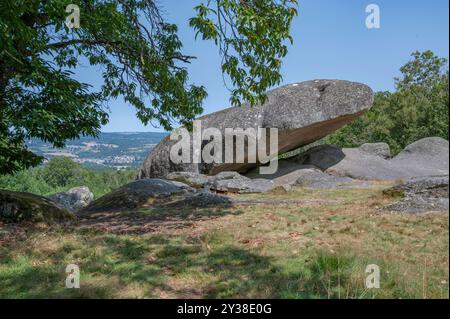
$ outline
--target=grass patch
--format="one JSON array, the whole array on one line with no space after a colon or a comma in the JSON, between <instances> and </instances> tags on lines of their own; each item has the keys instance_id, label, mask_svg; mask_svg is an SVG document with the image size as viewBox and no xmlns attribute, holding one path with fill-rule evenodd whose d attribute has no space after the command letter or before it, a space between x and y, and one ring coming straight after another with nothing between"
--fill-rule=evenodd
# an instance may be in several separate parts
<instances>
[{"instance_id":1,"label":"grass patch","mask_svg":"<svg viewBox=\"0 0 450 319\"><path fill-rule=\"evenodd\" d=\"M377 207L390 200L382 195L382 186L372 188L341 191L316 191L300 189L285 195L246 195L245 198L272 200L273 204L228 208L211 216L210 209L183 209L182 216L197 215L205 216L184 225L165 228L164 223L167 213L150 210L147 214L161 215L152 231L144 234L115 234L106 232L81 230L76 224L60 229L53 227L43 230L24 229L19 230L0 226L0 233L9 235L8 239L0 239L0 298L279 298L448 298L448 214L392 215L380 213ZM65 289L65 267L69 264L78 264L81 271L81 289ZM381 272L381 289L368 290L365 286L366 268L370 264L379 265ZM286 199L308 200L302 205L284 204Z\"/></svg>"}]
</instances>

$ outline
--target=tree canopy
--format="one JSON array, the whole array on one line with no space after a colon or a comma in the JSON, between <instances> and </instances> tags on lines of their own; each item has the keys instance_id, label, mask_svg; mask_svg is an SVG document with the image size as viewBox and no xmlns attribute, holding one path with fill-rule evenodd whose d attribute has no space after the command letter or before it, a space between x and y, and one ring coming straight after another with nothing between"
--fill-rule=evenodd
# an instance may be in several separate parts
<instances>
[{"instance_id":1,"label":"tree canopy","mask_svg":"<svg viewBox=\"0 0 450 319\"><path fill-rule=\"evenodd\" d=\"M126 102L136 107L136 116L145 124L153 121L169 131L175 122L189 126L192 120L202 112L202 104L207 94L204 87L190 83L186 65L196 57L184 55L176 24L166 21L155 0L17 0L0 2L0 175L39 164L43 159L26 149L26 141L31 138L38 138L51 143L56 147L64 147L65 141L83 136L97 136L102 125L108 122L107 104L110 99L122 96ZM208 0L195 7L196 14L189 22L203 40L212 40L218 46L222 59L222 70L231 93L231 104L238 105L245 101L254 105L265 100L265 90L281 82L280 68L282 59L287 53L287 45L292 39L289 33L292 20L296 13L296 0ZM103 81L101 89L96 92L90 84L75 79L75 72L80 65L88 65L101 71ZM67 15L66 8L71 3L80 7L80 28L69 28L65 23Z\"/></svg>"},{"instance_id":2,"label":"tree canopy","mask_svg":"<svg viewBox=\"0 0 450 319\"><path fill-rule=\"evenodd\" d=\"M374 104L370 111L352 123L348 125L326 139L326 142L344 147L355 147L368 142L387 142L395 155L408 145L422 138L435 136L448 139L449 129L448 121L449 117L449 73L446 59L438 57L431 51L414 52L410 61L400 68L401 77L395 78L396 92L379 92L375 94Z\"/></svg>"}]
</instances>

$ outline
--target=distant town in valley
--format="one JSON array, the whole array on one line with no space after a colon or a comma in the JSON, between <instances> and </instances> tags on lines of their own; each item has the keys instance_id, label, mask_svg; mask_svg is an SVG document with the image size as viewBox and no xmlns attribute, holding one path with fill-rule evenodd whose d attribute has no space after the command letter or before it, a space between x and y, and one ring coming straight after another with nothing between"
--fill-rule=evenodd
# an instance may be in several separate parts
<instances>
[{"instance_id":1,"label":"distant town in valley","mask_svg":"<svg viewBox=\"0 0 450 319\"><path fill-rule=\"evenodd\" d=\"M163 138L167 136L167 133L145 132L130 132L128 133L101 133L98 138L88 137L83 137L77 140L68 141L65 148L60 149L51 147L53 145L34 138L27 143L30 150L46 158L45 162L54 157L69 157L74 161L92 169L131 169L139 167L151 151Z\"/></svg>"}]
</instances>

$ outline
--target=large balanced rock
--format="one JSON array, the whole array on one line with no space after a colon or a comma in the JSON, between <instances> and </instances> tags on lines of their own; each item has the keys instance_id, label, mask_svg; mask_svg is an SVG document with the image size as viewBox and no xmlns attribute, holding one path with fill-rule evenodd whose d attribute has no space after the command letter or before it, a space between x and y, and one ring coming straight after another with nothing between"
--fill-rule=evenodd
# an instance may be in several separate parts
<instances>
[{"instance_id":1,"label":"large balanced rock","mask_svg":"<svg viewBox=\"0 0 450 319\"><path fill-rule=\"evenodd\" d=\"M414 143L408 146L401 153L391 160L386 160L378 155L372 154L359 148L341 148L329 145L324 145L313 148L288 161L294 166L299 165L312 165L331 175L343 176L356 179L375 180L391 180L438 175L448 175L449 171L449 142L441 138L425 138Z\"/></svg>"},{"instance_id":2,"label":"large balanced rock","mask_svg":"<svg viewBox=\"0 0 450 319\"><path fill-rule=\"evenodd\" d=\"M69 221L75 219L75 215L63 207L47 198L27 193L22 193L3 190L0 190L0 220L9 223L27 222L38 223L38 222L49 223Z\"/></svg>"},{"instance_id":3,"label":"large balanced rock","mask_svg":"<svg viewBox=\"0 0 450 319\"><path fill-rule=\"evenodd\" d=\"M425 177L413 178L406 181L389 189L384 192L387 195L401 198L400 200L385 207L386 210L410 213L419 213L439 211L445 212L449 211L449 176L429 176Z\"/></svg>"},{"instance_id":4,"label":"large balanced rock","mask_svg":"<svg viewBox=\"0 0 450 319\"><path fill-rule=\"evenodd\" d=\"M86 207L94 200L94 196L92 192L91 192L88 187L79 187L73 188L66 192L59 193L49 196L49 200L50 199L60 204L70 211L77 211Z\"/></svg>"},{"instance_id":5,"label":"large balanced rock","mask_svg":"<svg viewBox=\"0 0 450 319\"><path fill-rule=\"evenodd\" d=\"M370 108L373 101L373 91L365 85L346 81L332 80L315 80L284 86L268 93L268 99L265 104L253 107L246 105L239 107L229 108L200 118L203 131L209 128L217 128L225 140L225 128L231 128L252 129L257 132L258 128L278 128L278 153L281 154L311 143L324 137L352 121ZM170 159L170 150L177 142L168 137L155 147L142 166L138 178L165 178L169 173L181 171L214 175L223 171L234 171L245 172L251 168L259 165L259 158L255 155L258 163L237 163L223 164L219 163L207 164L184 163L180 164L173 163ZM248 139L258 139L253 135L248 135ZM246 151L246 159L251 156ZM253 150L248 150L253 154Z\"/></svg>"}]
</instances>

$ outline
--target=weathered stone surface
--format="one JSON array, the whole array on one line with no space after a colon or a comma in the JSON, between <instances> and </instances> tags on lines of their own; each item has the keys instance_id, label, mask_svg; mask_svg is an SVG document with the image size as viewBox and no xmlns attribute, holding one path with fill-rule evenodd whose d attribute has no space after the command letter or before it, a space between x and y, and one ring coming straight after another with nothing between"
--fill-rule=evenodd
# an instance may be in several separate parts
<instances>
[{"instance_id":1,"label":"weathered stone surface","mask_svg":"<svg viewBox=\"0 0 450 319\"><path fill-rule=\"evenodd\" d=\"M378 180L386 180L407 179L415 177L439 175L448 175L448 168L449 146L448 141L438 138L427 138L416 142L407 147L397 156L391 160L385 160L377 155L373 155L356 148L346 148L342 149L335 146L325 145L316 147L287 161L292 161L301 165L312 165L331 175L351 177L355 179Z\"/></svg>"},{"instance_id":2,"label":"weathered stone surface","mask_svg":"<svg viewBox=\"0 0 450 319\"><path fill-rule=\"evenodd\" d=\"M408 180L383 192L386 194L390 194L393 196L397 196L404 197L408 194L420 194L424 196L431 197L449 197L449 176L428 176L424 177L414 178Z\"/></svg>"},{"instance_id":3,"label":"weathered stone surface","mask_svg":"<svg viewBox=\"0 0 450 319\"><path fill-rule=\"evenodd\" d=\"M359 147L359 150L370 154L379 156L385 159L387 159L391 158L391 153L390 146L386 143L365 143Z\"/></svg>"},{"instance_id":4,"label":"weathered stone surface","mask_svg":"<svg viewBox=\"0 0 450 319\"><path fill-rule=\"evenodd\" d=\"M331 175L349 177L356 179L367 179L371 180L384 179L398 179L405 174L390 166L388 161L376 155L369 154L358 149L342 149L338 147L329 145L324 145L313 148L305 153L299 155L296 161L304 165L312 165Z\"/></svg>"},{"instance_id":5,"label":"weathered stone surface","mask_svg":"<svg viewBox=\"0 0 450 319\"><path fill-rule=\"evenodd\" d=\"M371 107L373 100L373 91L365 85L346 81L330 80L315 80L284 86L268 93L268 101L262 106L251 107L247 105L231 108L201 117L202 129L218 128L225 137L225 128L240 128L244 129L273 128L279 128L279 154L283 153L311 143L333 132L361 115ZM168 137L157 145L142 165L138 178L165 178L169 173L179 171L199 173L213 175L223 171L233 171L244 172L258 164L186 164L174 164L170 159L170 148L177 143ZM257 137L249 136L250 140Z\"/></svg>"},{"instance_id":6,"label":"weathered stone surface","mask_svg":"<svg viewBox=\"0 0 450 319\"><path fill-rule=\"evenodd\" d=\"M383 192L387 195L402 198L398 201L385 207L386 210L410 213L419 213L439 211L448 212L449 210L449 176L430 176L426 177L414 178L389 189Z\"/></svg>"},{"instance_id":7,"label":"weathered stone surface","mask_svg":"<svg viewBox=\"0 0 450 319\"><path fill-rule=\"evenodd\" d=\"M151 200L171 197L169 196L181 195L194 192L194 189L187 185L176 181L170 181L158 179L145 179L130 183L108 194L93 202L87 207L80 212L83 213L117 211L123 211L127 209L135 209L147 204L151 204Z\"/></svg>"},{"instance_id":8,"label":"weathered stone surface","mask_svg":"<svg viewBox=\"0 0 450 319\"><path fill-rule=\"evenodd\" d=\"M408 213L415 214L433 212L449 212L449 198L430 198L418 196L410 196L406 198L393 204L387 206L384 210L395 212Z\"/></svg>"},{"instance_id":9,"label":"weathered stone surface","mask_svg":"<svg viewBox=\"0 0 450 319\"><path fill-rule=\"evenodd\" d=\"M63 206L67 209L71 211L77 211L86 207L94 200L94 194L90 191L88 187L82 186L84 187L79 187L73 188L66 192L59 193L49 196L49 200L50 199L59 204Z\"/></svg>"},{"instance_id":10,"label":"weathered stone surface","mask_svg":"<svg viewBox=\"0 0 450 319\"><path fill-rule=\"evenodd\" d=\"M410 177L441 175L449 175L449 142L443 138L437 137L429 137L417 141L409 145L400 153L390 161L394 165L401 167L412 172Z\"/></svg>"},{"instance_id":11,"label":"weathered stone surface","mask_svg":"<svg viewBox=\"0 0 450 319\"><path fill-rule=\"evenodd\" d=\"M317 169L303 169L298 171L298 178L296 184L303 187L318 189L345 189L357 187L368 187L371 185L367 182L356 181L348 177L334 176L325 173Z\"/></svg>"},{"instance_id":12,"label":"weathered stone surface","mask_svg":"<svg viewBox=\"0 0 450 319\"><path fill-rule=\"evenodd\" d=\"M278 171L274 174L268 175L264 175L264 178L274 181L275 187L284 187L288 188L294 186L298 186L319 189L332 189L330 188L343 189L357 187L369 187L371 183L355 180L349 177L331 175L324 172L314 165L306 165L300 164L303 158L298 156L287 160L280 161Z\"/></svg>"},{"instance_id":13,"label":"weathered stone surface","mask_svg":"<svg viewBox=\"0 0 450 319\"><path fill-rule=\"evenodd\" d=\"M226 172L221 172L218 174L214 176L211 176L211 180L212 184L214 182L226 180L248 180L248 177L246 177L242 175L237 172L231 171L224 171Z\"/></svg>"},{"instance_id":14,"label":"weathered stone surface","mask_svg":"<svg viewBox=\"0 0 450 319\"><path fill-rule=\"evenodd\" d=\"M222 172L214 176L208 176L203 174L190 172L175 172L168 174L167 179L170 180L181 182L190 186L198 189L203 188L209 188L213 184L218 181L227 180L248 180L248 178L236 172L232 171L228 171Z\"/></svg>"},{"instance_id":15,"label":"weathered stone surface","mask_svg":"<svg viewBox=\"0 0 450 319\"><path fill-rule=\"evenodd\" d=\"M60 205L44 197L31 194L0 190L0 220L8 223L29 222L36 223L40 222L49 223L69 221L75 219L75 215Z\"/></svg>"},{"instance_id":16,"label":"weathered stone surface","mask_svg":"<svg viewBox=\"0 0 450 319\"><path fill-rule=\"evenodd\" d=\"M211 180L211 177L206 175L192 172L174 172L167 175L167 179L177 181L188 185L195 188L202 188L206 186Z\"/></svg>"},{"instance_id":17,"label":"weathered stone surface","mask_svg":"<svg viewBox=\"0 0 450 319\"><path fill-rule=\"evenodd\" d=\"M272 180L276 186L282 186L287 185L292 186L297 185L298 180L304 175L304 171L310 169L308 168L302 168L302 166L298 166L294 164L295 166L299 168L286 173L286 174L273 178Z\"/></svg>"},{"instance_id":18,"label":"weathered stone surface","mask_svg":"<svg viewBox=\"0 0 450 319\"><path fill-rule=\"evenodd\" d=\"M275 186L274 182L266 179L253 179L244 178L240 179L232 179L218 180L212 183L210 187L212 191L223 193L238 193L242 194L249 193L266 193L271 191Z\"/></svg>"}]
</instances>

